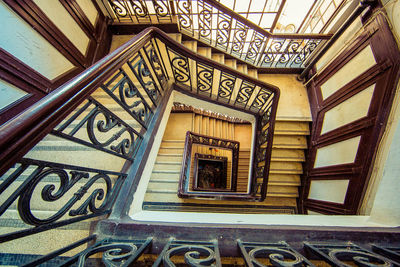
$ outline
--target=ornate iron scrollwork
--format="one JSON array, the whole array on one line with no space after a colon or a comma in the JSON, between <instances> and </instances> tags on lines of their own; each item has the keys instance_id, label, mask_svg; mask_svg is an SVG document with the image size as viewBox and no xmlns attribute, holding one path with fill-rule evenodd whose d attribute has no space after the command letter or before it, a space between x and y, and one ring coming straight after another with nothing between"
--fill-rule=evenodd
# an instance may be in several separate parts
<instances>
[{"instance_id":1,"label":"ornate iron scrollwork","mask_svg":"<svg viewBox=\"0 0 400 267\"><path fill-rule=\"evenodd\" d=\"M194 32L193 29L193 25L192 10L191 1L187 0L178 0L176 4L178 11L178 18L180 30L185 32L193 36Z\"/></svg>"},{"instance_id":2,"label":"ornate iron scrollwork","mask_svg":"<svg viewBox=\"0 0 400 267\"><path fill-rule=\"evenodd\" d=\"M152 0L152 1L156 15L157 15L159 20L160 20L160 18L170 17L170 10L168 6L168 2L167 1L159 0ZM170 20L169 18L168 20Z\"/></svg>"},{"instance_id":3,"label":"ornate iron scrollwork","mask_svg":"<svg viewBox=\"0 0 400 267\"><path fill-rule=\"evenodd\" d=\"M101 104L92 98L89 98L87 103L72 116L68 121L50 132L55 135L105 152L131 160L132 160L141 141L142 137L138 132L127 124L121 119ZM89 113L74 126L72 130L68 132L66 131L68 126L73 126L73 122L78 119L80 115L85 112ZM80 137L76 137L76 135L86 124L87 139Z\"/></svg>"},{"instance_id":4,"label":"ornate iron scrollwork","mask_svg":"<svg viewBox=\"0 0 400 267\"><path fill-rule=\"evenodd\" d=\"M373 244L372 247L372 251L377 253L390 259L399 263L400 263L400 246L386 245L381 245Z\"/></svg>"},{"instance_id":5,"label":"ornate iron scrollwork","mask_svg":"<svg viewBox=\"0 0 400 267\"><path fill-rule=\"evenodd\" d=\"M237 240L238 245L243 256L246 262L246 266L256 266L260 267L267 266L294 267L314 267L314 265L304 257L296 251L289 246L286 242L272 243L245 242L240 241L242 240ZM267 260L270 264L261 263L261 259Z\"/></svg>"},{"instance_id":6,"label":"ornate iron scrollwork","mask_svg":"<svg viewBox=\"0 0 400 267\"><path fill-rule=\"evenodd\" d=\"M228 48L230 37L232 21L232 17L229 16L223 13L218 13L217 31L216 36L216 47L217 47L226 51L228 50Z\"/></svg>"},{"instance_id":7,"label":"ornate iron scrollwork","mask_svg":"<svg viewBox=\"0 0 400 267\"><path fill-rule=\"evenodd\" d=\"M285 67L289 66L293 64L293 61L300 52L301 49L303 44L302 45L303 40L286 40L289 42L287 42L285 50L280 54L276 63L275 67Z\"/></svg>"},{"instance_id":8,"label":"ornate iron scrollwork","mask_svg":"<svg viewBox=\"0 0 400 267\"><path fill-rule=\"evenodd\" d=\"M122 70L121 70L116 74L105 84L102 87L105 92L113 98L116 103L117 103L127 112L139 123L146 129L153 115L152 109L143 96L141 91L137 88L127 74Z\"/></svg>"},{"instance_id":9,"label":"ornate iron scrollwork","mask_svg":"<svg viewBox=\"0 0 400 267\"><path fill-rule=\"evenodd\" d=\"M257 95L251 105L250 108L256 111L261 111L267 102L268 98L269 100L271 96L271 92L262 88L258 91Z\"/></svg>"},{"instance_id":10,"label":"ornate iron scrollwork","mask_svg":"<svg viewBox=\"0 0 400 267\"><path fill-rule=\"evenodd\" d=\"M274 67L276 64L276 60L281 53L282 48L284 45L286 39L273 39L269 41L268 40L267 48L265 52L264 53L263 58L260 65L262 67Z\"/></svg>"},{"instance_id":11,"label":"ornate iron scrollwork","mask_svg":"<svg viewBox=\"0 0 400 267\"><path fill-rule=\"evenodd\" d=\"M65 266L69 266L77 262L77 266L82 267L86 265L90 256L98 253L102 253L102 261L105 266L113 267L122 266L129 266L137 260L149 246L152 242L152 238L150 237L144 240L120 240L107 238L97 242L93 245L72 257L62 264Z\"/></svg>"},{"instance_id":12,"label":"ornate iron scrollwork","mask_svg":"<svg viewBox=\"0 0 400 267\"><path fill-rule=\"evenodd\" d=\"M235 29L233 33L233 36L231 53L239 57L241 57L242 56L245 43L245 42L249 28L249 27L238 21L235 21L236 23Z\"/></svg>"},{"instance_id":13,"label":"ornate iron scrollwork","mask_svg":"<svg viewBox=\"0 0 400 267\"><path fill-rule=\"evenodd\" d=\"M197 70L197 93L207 95L211 97L212 92L213 80L213 74L214 70L213 68L203 64L199 63L196 64Z\"/></svg>"},{"instance_id":14,"label":"ornate iron scrollwork","mask_svg":"<svg viewBox=\"0 0 400 267\"><path fill-rule=\"evenodd\" d=\"M355 266L353 265L368 267L379 266L384 267L399 266L391 260L360 247L355 244L350 242L346 243L338 243L334 244L322 243L314 243L304 242L304 245L307 251L318 257L321 260L325 261L333 266L338 266L342 267L349 266Z\"/></svg>"},{"instance_id":15,"label":"ornate iron scrollwork","mask_svg":"<svg viewBox=\"0 0 400 267\"><path fill-rule=\"evenodd\" d=\"M140 84L147 94L156 107L161 100L161 92L158 86L155 82L148 66L143 57L139 54L137 54L132 60L128 61L128 64L131 69L135 75Z\"/></svg>"},{"instance_id":16,"label":"ornate iron scrollwork","mask_svg":"<svg viewBox=\"0 0 400 267\"><path fill-rule=\"evenodd\" d=\"M304 45L303 49L295 55L295 57L290 66L293 67L304 67L304 64L320 43L320 40L311 40L305 41L306 40L303 41Z\"/></svg>"},{"instance_id":17,"label":"ornate iron scrollwork","mask_svg":"<svg viewBox=\"0 0 400 267\"><path fill-rule=\"evenodd\" d=\"M108 0L109 4L114 12L114 14L119 21L131 21L139 23L149 22L150 20L148 9L144 0L133 1L119 0Z\"/></svg>"},{"instance_id":18,"label":"ornate iron scrollwork","mask_svg":"<svg viewBox=\"0 0 400 267\"><path fill-rule=\"evenodd\" d=\"M124 6L124 1L109 0L109 3L113 10L115 15L118 17L124 17L128 16L128 11L125 5Z\"/></svg>"},{"instance_id":19,"label":"ornate iron scrollwork","mask_svg":"<svg viewBox=\"0 0 400 267\"><path fill-rule=\"evenodd\" d=\"M206 242L198 241L182 241L171 239L165 246L162 252L156 261L152 266L160 266L160 265L172 267L176 266L172 258L173 256L178 255L183 255L185 263L190 266L216 266L214 267L222 266L221 264L219 252L218 245L217 241Z\"/></svg>"},{"instance_id":20,"label":"ornate iron scrollwork","mask_svg":"<svg viewBox=\"0 0 400 267\"><path fill-rule=\"evenodd\" d=\"M11 199L13 201L18 198L18 212L22 220L27 224L37 226L44 225L48 225L57 221L65 215L74 216L92 214L100 214L109 209L112 202L119 190L121 185L120 180L125 178L126 174L93 169L24 158L19 161L25 168L30 166L35 168L21 186L15 192ZM47 217L39 216L35 215L32 211L32 200L37 198L38 190L40 191L41 200L48 204L62 202L62 207ZM72 189L74 191L67 201L61 200L70 194ZM75 185L81 181L86 181L77 189ZM78 202L86 196L89 191L90 193L82 203ZM118 176L114 183L111 176ZM78 203L79 207L73 209L74 205Z\"/></svg>"},{"instance_id":21,"label":"ornate iron scrollwork","mask_svg":"<svg viewBox=\"0 0 400 267\"><path fill-rule=\"evenodd\" d=\"M256 85L248 82L247 81L243 81L240 87L235 101L235 105L238 105L244 108L246 108L247 105L255 89Z\"/></svg>"},{"instance_id":22,"label":"ornate iron scrollwork","mask_svg":"<svg viewBox=\"0 0 400 267\"><path fill-rule=\"evenodd\" d=\"M200 0L198 1L199 17L198 25L199 27L199 39L207 42L211 44L212 42L212 6L204 1Z\"/></svg>"},{"instance_id":23,"label":"ornate iron scrollwork","mask_svg":"<svg viewBox=\"0 0 400 267\"><path fill-rule=\"evenodd\" d=\"M229 102L232 95L232 94L236 80L236 77L222 71L220 79L220 84L218 90L217 100L221 101L221 100L225 102Z\"/></svg>"},{"instance_id":24,"label":"ornate iron scrollwork","mask_svg":"<svg viewBox=\"0 0 400 267\"><path fill-rule=\"evenodd\" d=\"M163 63L161 62L152 42L149 42L145 47L145 52L154 71L161 86L161 89L164 89L165 86L166 88L168 77L165 70L164 69ZM157 45L156 42L155 45Z\"/></svg>"},{"instance_id":25,"label":"ornate iron scrollwork","mask_svg":"<svg viewBox=\"0 0 400 267\"><path fill-rule=\"evenodd\" d=\"M179 54L173 50L168 47L167 48L169 57L174 76L176 82L181 84L185 84L191 88L191 82L190 75L188 58Z\"/></svg>"},{"instance_id":26,"label":"ornate iron scrollwork","mask_svg":"<svg viewBox=\"0 0 400 267\"><path fill-rule=\"evenodd\" d=\"M254 31L251 39L249 44L249 48L248 49L245 57L245 61L251 63L251 64L255 64L256 63L259 56L260 55L262 54L263 44L265 43L265 39L264 35L261 34L255 31Z\"/></svg>"}]
</instances>

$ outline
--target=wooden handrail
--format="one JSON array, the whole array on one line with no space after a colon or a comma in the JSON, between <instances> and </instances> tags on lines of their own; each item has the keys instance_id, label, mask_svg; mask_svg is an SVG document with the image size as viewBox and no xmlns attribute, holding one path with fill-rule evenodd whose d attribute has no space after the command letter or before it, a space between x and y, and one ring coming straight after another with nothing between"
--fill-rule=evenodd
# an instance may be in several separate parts
<instances>
[{"instance_id":1,"label":"wooden handrail","mask_svg":"<svg viewBox=\"0 0 400 267\"><path fill-rule=\"evenodd\" d=\"M79 75L67 82L15 117L4 124L0 126L0 175L3 174L35 145L42 139L58 124L93 92L97 89L101 82L108 78L120 67L135 53L154 37L158 38L182 54L194 60L214 67L241 79L249 81L274 93L275 102L278 101L280 92L278 88L272 85L257 80L219 63L213 61L205 57L195 54L191 51L171 38L166 34L157 28L153 27L149 27L134 37L129 41L113 52L97 62Z\"/></svg>"}]
</instances>

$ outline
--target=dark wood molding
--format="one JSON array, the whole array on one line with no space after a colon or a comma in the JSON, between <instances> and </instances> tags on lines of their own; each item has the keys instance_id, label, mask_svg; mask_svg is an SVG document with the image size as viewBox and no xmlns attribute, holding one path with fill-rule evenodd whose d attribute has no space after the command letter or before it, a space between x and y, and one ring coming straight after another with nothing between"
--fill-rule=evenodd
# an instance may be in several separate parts
<instances>
[{"instance_id":1,"label":"dark wood molding","mask_svg":"<svg viewBox=\"0 0 400 267\"><path fill-rule=\"evenodd\" d=\"M87 17L84 12L75 0L59 0L60 2L65 8L77 23L84 32L90 37L94 39L98 39L98 35L97 37L96 34L95 28L92 24ZM103 14L101 13L100 12L99 16Z\"/></svg>"},{"instance_id":2,"label":"dark wood molding","mask_svg":"<svg viewBox=\"0 0 400 267\"><path fill-rule=\"evenodd\" d=\"M12 73L12 72L5 71L0 64L0 79L1 79L21 89L28 94L5 107L0 110L0 125L1 125L37 101L46 94L28 82L21 79L17 76Z\"/></svg>"},{"instance_id":3,"label":"dark wood molding","mask_svg":"<svg viewBox=\"0 0 400 267\"><path fill-rule=\"evenodd\" d=\"M109 53L111 45L112 39L112 34L108 26L109 24L109 19L106 17L103 16L99 17L97 25L96 30L98 33L98 38L96 44L96 46L91 63L93 64Z\"/></svg>"},{"instance_id":4,"label":"dark wood molding","mask_svg":"<svg viewBox=\"0 0 400 267\"><path fill-rule=\"evenodd\" d=\"M48 79L13 56L6 51L0 48L0 69L11 74L16 77L23 81L24 81L32 86L32 90L37 91L44 93L48 93L51 88L52 82ZM26 91L30 89L25 89ZM27 92L32 92L31 90Z\"/></svg>"},{"instance_id":5,"label":"dark wood molding","mask_svg":"<svg viewBox=\"0 0 400 267\"><path fill-rule=\"evenodd\" d=\"M110 30L113 36L114 35L132 35L136 34L149 27L156 27L163 31L167 33L178 33L179 29L177 23L173 23L153 24L132 24L118 23L114 23L110 26Z\"/></svg>"},{"instance_id":6,"label":"dark wood molding","mask_svg":"<svg viewBox=\"0 0 400 267\"><path fill-rule=\"evenodd\" d=\"M352 43L325 69L308 83L308 94L311 100L314 121L307 155L304 186L302 190L303 202L305 210L312 210L327 214L356 214L367 187L379 143L384 131L393 100L394 94L399 76L400 55L397 46L383 15L378 15L372 22L367 25L359 37ZM326 133L321 134L325 113L365 89L375 83L375 87L367 115L364 117ZM331 77L342 67L368 45L370 45L377 63L366 71L345 85L323 101L320 86ZM351 138L357 136L361 136L355 160L353 163L318 168L314 168L316 153L319 148ZM311 181L316 180L338 180L341 179L349 179L349 184L344 203L342 209L334 203L307 199L309 193Z\"/></svg>"},{"instance_id":7,"label":"dark wood molding","mask_svg":"<svg viewBox=\"0 0 400 267\"><path fill-rule=\"evenodd\" d=\"M88 66L92 64L108 53L111 42L111 32L107 29L108 25L109 19L104 16L100 9L95 1L91 1L96 8L98 15L94 26L76 1L77 0L59 0L80 27L90 39L90 42L88 47L86 56L85 65Z\"/></svg>"}]
</instances>

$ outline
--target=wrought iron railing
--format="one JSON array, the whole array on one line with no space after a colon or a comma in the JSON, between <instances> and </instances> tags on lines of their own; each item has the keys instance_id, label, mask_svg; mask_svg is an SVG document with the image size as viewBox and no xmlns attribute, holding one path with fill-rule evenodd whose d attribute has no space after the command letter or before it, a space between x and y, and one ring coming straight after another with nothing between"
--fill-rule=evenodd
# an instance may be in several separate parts
<instances>
[{"instance_id":1,"label":"wrought iron railing","mask_svg":"<svg viewBox=\"0 0 400 267\"><path fill-rule=\"evenodd\" d=\"M175 14L174 7L171 0L155 0L147 1L149 0L133 1L116 1L100 0L105 8L108 16L113 19L114 22L119 23L151 24L156 23L171 23L176 22L173 15Z\"/></svg>"},{"instance_id":2,"label":"wrought iron railing","mask_svg":"<svg viewBox=\"0 0 400 267\"><path fill-rule=\"evenodd\" d=\"M5 242L90 219L101 218L110 214L119 217L126 214L140 178L169 98L174 89L198 98L249 113L259 118L267 116L270 122L275 117L279 96L277 88L261 82L195 54L173 40L156 28L148 28L136 36L130 41L8 122L0 126L0 172L2 176L0 187L0 220L10 211L15 211L23 226L23 230L1 233L0 242ZM98 251L110 251L129 252L133 245L110 246L105 239L75 259L83 262L85 258ZM96 237L90 237L54 252L46 260L84 243L91 242ZM270 123L267 139L272 144L273 128ZM107 260L116 256L105 253ZM264 158L269 161L270 150Z\"/></svg>"},{"instance_id":3,"label":"wrought iron railing","mask_svg":"<svg viewBox=\"0 0 400 267\"><path fill-rule=\"evenodd\" d=\"M178 26L180 32L237 58L257 68L304 68L307 62L312 56L313 52L330 38L331 34L273 34L244 18L218 2L210 0L202 0L192 1L188 0L158 1L102 0L103 6L115 23L120 22L133 24L158 23L157 19L170 18L167 23L174 23L173 18L176 14ZM144 22L137 18L148 18ZM155 17L152 22L150 17ZM163 10L163 12L156 11Z\"/></svg>"},{"instance_id":4,"label":"wrought iron railing","mask_svg":"<svg viewBox=\"0 0 400 267\"><path fill-rule=\"evenodd\" d=\"M351 242L299 242L300 244L292 242L293 246L285 241L275 242L253 242L239 239L229 241L237 245L238 249L232 250L228 256L243 257L246 266L258 266L262 267L271 266L285 267L290 266L305 266L309 267L322 266L386 266L390 267L399 266L399 246L380 246L373 244L364 244L360 246ZM180 240L170 236L157 251L157 257L150 257L146 260L142 257L138 266L213 266L217 267L224 266L243 266L237 264L242 262L236 258L223 258L220 251L226 241L214 239L206 241ZM86 266L131 266L145 253L152 252L153 237L142 239L121 240L113 238L107 238L95 243L72 257L64 258L61 266L68 266L72 265L81 267ZM61 250L55 251L51 254L41 257L21 266L37 266L43 263L55 264L53 260L63 253L95 239L97 235L92 235L87 238L78 241ZM99 253L103 253L101 258L89 258ZM226 261L222 266L222 259Z\"/></svg>"}]
</instances>

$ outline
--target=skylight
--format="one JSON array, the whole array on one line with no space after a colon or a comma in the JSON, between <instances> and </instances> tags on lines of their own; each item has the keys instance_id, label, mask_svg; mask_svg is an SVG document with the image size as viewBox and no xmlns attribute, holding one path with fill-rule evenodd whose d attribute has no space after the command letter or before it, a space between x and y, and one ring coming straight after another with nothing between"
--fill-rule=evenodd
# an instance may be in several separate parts
<instances>
[{"instance_id":1,"label":"skylight","mask_svg":"<svg viewBox=\"0 0 400 267\"><path fill-rule=\"evenodd\" d=\"M217 0L222 4L231 9L240 15L263 28L274 33L320 33L323 28L344 0L258 0Z\"/></svg>"}]
</instances>

